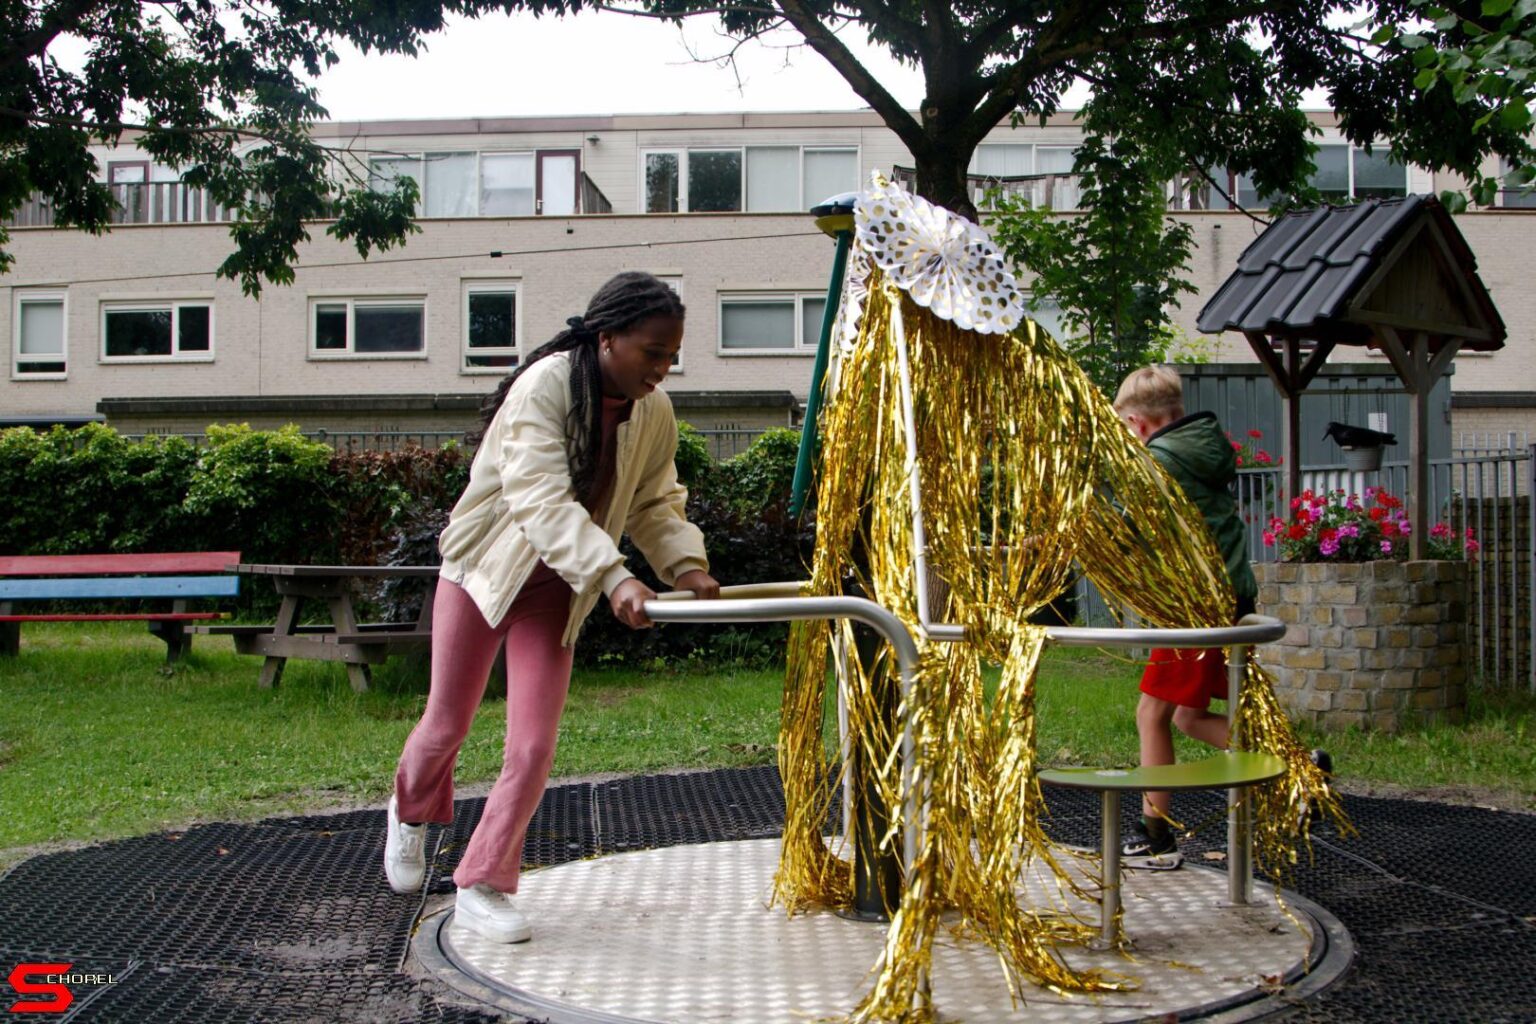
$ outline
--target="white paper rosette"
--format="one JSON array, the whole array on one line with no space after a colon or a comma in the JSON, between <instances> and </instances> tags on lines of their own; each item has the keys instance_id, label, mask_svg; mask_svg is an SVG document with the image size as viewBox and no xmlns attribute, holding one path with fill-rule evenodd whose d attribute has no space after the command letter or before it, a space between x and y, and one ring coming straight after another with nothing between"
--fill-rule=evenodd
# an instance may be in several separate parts
<instances>
[{"instance_id":1,"label":"white paper rosette","mask_svg":"<svg viewBox=\"0 0 1536 1024\"><path fill-rule=\"evenodd\" d=\"M970 331L987 334L1006 334L1025 323L1024 298L1001 253L977 225L906 191L875 173L871 190L861 194L855 213L857 246L900 288L918 304Z\"/></svg>"}]
</instances>

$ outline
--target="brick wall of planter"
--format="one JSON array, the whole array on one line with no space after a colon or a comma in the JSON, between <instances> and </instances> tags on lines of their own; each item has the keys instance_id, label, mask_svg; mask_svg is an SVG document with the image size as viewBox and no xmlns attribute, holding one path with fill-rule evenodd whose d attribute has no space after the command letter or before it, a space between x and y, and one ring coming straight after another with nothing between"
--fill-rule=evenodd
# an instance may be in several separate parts
<instances>
[{"instance_id":1,"label":"brick wall of planter","mask_svg":"<svg viewBox=\"0 0 1536 1024\"><path fill-rule=\"evenodd\" d=\"M1380 561L1354 564L1314 563L1276 563L1255 565L1260 585L1258 610L1288 624L1287 636L1279 643L1259 650L1260 659L1276 678L1277 694L1296 717L1328 729L1360 728L1393 732L1410 723L1433 721L1458 722L1465 717L1468 662L1466 647L1466 563L1449 561Z\"/></svg>"}]
</instances>

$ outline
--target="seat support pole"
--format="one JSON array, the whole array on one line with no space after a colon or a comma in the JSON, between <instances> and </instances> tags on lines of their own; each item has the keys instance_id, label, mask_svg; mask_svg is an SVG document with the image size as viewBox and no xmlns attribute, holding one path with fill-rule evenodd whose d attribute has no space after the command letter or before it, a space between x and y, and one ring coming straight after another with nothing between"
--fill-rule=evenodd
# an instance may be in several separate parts
<instances>
[{"instance_id":1,"label":"seat support pole","mask_svg":"<svg viewBox=\"0 0 1536 1024\"><path fill-rule=\"evenodd\" d=\"M1233 905L1247 905L1252 899L1252 826L1251 801L1246 787L1235 787L1228 790L1229 813L1228 818L1228 900ZM1242 644L1230 648L1228 663L1229 683L1228 704L1229 734L1228 751L1237 749L1235 728L1237 719L1238 704L1250 649Z\"/></svg>"},{"instance_id":2,"label":"seat support pole","mask_svg":"<svg viewBox=\"0 0 1536 1024\"><path fill-rule=\"evenodd\" d=\"M1119 931L1121 888L1121 868L1120 864L1121 842L1120 814L1121 804L1119 791L1112 788L1102 790L1101 855L1101 918L1098 948L1113 949L1120 943Z\"/></svg>"}]
</instances>

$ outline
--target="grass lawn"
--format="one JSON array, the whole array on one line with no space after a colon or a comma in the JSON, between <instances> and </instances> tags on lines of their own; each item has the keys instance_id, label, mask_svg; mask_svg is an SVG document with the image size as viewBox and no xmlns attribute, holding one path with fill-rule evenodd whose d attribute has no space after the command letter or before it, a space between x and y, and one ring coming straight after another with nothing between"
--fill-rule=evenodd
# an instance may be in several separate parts
<instances>
[{"instance_id":1,"label":"grass lawn","mask_svg":"<svg viewBox=\"0 0 1536 1024\"><path fill-rule=\"evenodd\" d=\"M290 661L280 688L266 692L255 685L259 660L235 655L226 639L201 638L189 661L169 672L163 665L163 645L137 624L27 624L20 657L0 662L0 852L0 865L18 858L21 847L140 834L210 820L247 819L301 809L385 800L399 750L426 700L422 666L400 658L377 670L372 691L354 695L340 666ZM576 672L555 767L556 776L741 765L773 761L782 675L776 671L650 671L612 669ZM1397 736L1346 734L1323 739L1351 784L1429 790L1441 787L1510 807L1536 809L1536 746L1529 732L1533 700L1519 697L1477 700L1468 726L1433 728ZM1133 764L1137 751L1133 717L1139 667L1122 657L1091 651L1057 649L1047 654L1040 685L1040 753L1046 763ZM499 770L504 704L493 698L482 707L460 759L457 777L462 785L489 782Z\"/></svg>"}]
</instances>

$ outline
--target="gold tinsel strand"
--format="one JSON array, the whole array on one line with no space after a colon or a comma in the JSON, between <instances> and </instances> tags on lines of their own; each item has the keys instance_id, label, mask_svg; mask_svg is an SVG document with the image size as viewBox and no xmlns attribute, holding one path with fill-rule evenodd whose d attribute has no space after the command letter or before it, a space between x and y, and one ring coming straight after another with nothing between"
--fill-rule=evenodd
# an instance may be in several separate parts
<instances>
[{"instance_id":1,"label":"gold tinsel strand","mask_svg":"<svg viewBox=\"0 0 1536 1024\"><path fill-rule=\"evenodd\" d=\"M1030 322L1007 337L978 337L916 305L874 270L856 340L841 355L836 392L827 396L817 498L818 534L809 593L841 594L848 579L901 619L919 642L919 670L898 715L914 732L916 794L903 787L899 734L884 717L878 684L881 673L896 674L890 653L870 672L850 656L843 680L850 742L865 770L854 791L871 786L888 808L903 808L909 796L928 801L927 822L870 991L849 1017L856 1021L926 1022L934 1019L928 989L932 942L948 910L956 932L991 944L1015 998L1027 999L1026 981L1060 992L1102 992L1134 985L1129 978L1071 968L1058 947L1087 942L1097 931L1070 909L1095 896L1080 889L1066 863L1075 853L1053 845L1043 833L1035 743L1035 679L1045 633L1027 620L1069 582L1075 563L1105 594L1132 606L1149 626L1223 626L1233 599L1221 559L1192 504L1121 423L1108 402L1059 346ZM821 736L829 651L834 637L851 646L849 627L807 622L792 631L780 747L787 816L775 897L792 912L811 906L848 906L852 890L851 867L830 850L820 832L829 806L832 763ZM1280 754L1288 765L1285 777L1255 790L1255 859L1262 870L1282 875L1291 864L1310 800L1340 818L1339 806L1278 706L1268 675L1252 662L1232 730L1240 746ZM896 344L904 336L910 369L929 572L943 584L934 588L931 618L965 625L965 643L928 642L919 629L908 450ZM1021 905L1022 879L1030 871L1054 877L1061 898L1044 907ZM982 689L982 662L1002 664L1002 681L990 701ZM902 850L900 820L880 839L885 850Z\"/></svg>"}]
</instances>

